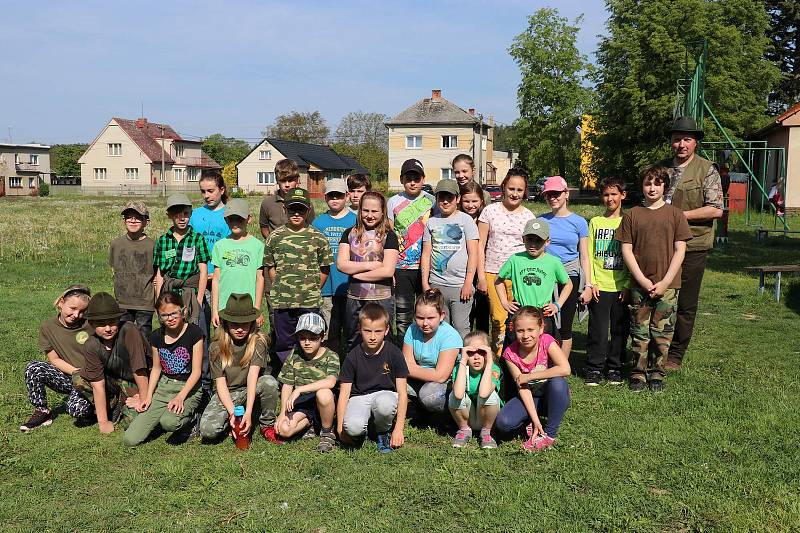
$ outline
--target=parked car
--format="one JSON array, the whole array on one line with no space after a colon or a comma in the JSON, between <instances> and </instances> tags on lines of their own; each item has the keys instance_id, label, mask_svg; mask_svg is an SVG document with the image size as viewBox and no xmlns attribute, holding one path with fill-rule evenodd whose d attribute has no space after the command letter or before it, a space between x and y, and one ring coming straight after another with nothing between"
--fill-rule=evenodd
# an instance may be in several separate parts
<instances>
[{"instance_id":1,"label":"parked car","mask_svg":"<svg viewBox=\"0 0 800 533\"><path fill-rule=\"evenodd\" d=\"M483 187L486 192L488 192L491 198L492 202L500 201L502 196L502 191L500 185L486 185Z\"/></svg>"},{"instance_id":2,"label":"parked car","mask_svg":"<svg viewBox=\"0 0 800 533\"><path fill-rule=\"evenodd\" d=\"M529 184L528 191L528 201L536 201L542 199L544 184L547 178L546 177L542 177L535 180Z\"/></svg>"}]
</instances>

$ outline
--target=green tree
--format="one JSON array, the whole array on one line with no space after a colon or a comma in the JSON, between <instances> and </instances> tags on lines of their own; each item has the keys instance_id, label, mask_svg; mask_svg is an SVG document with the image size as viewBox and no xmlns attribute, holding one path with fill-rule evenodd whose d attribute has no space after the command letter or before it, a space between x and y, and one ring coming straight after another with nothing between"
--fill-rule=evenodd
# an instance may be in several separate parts
<instances>
[{"instance_id":1,"label":"green tree","mask_svg":"<svg viewBox=\"0 0 800 533\"><path fill-rule=\"evenodd\" d=\"M232 162L237 163L243 159L251 150L251 146L245 141L229 137L226 137L219 133L215 133L204 140L202 146L202 150L213 159L224 167Z\"/></svg>"},{"instance_id":2,"label":"green tree","mask_svg":"<svg viewBox=\"0 0 800 533\"><path fill-rule=\"evenodd\" d=\"M330 130L323 116L318 111L310 112L303 112L291 111L290 113L278 116L273 124L267 126L262 133L266 137L271 137L279 139L293 141L317 144L323 144L328 141L330 134Z\"/></svg>"},{"instance_id":3,"label":"green tree","mask_svg":"<svg viewBox=\"0 0 800 533\"><path fill-rule=\"evenodd\" d=\"M389 117L380 113L371 113L359 111L355 111L347 114L342 118L335 132L335 139L337 143L344 143L350 145L356 145L371 144L388 150L388 130L384 124Z\"/></svg>"},{"instance_id":4,"label":"green tree","mask_svg":"<svg viewBox=\"0 0 800 533\"><path fill-rule=\"evenodd\" d=\"M88 148L88 144L57 144L51 146L50 153L51 171L58 176L80 176L81 172L78 160Z\"/></svg>"},{"instance_id":5,"label":"green tree","mask_svg":"<svg viewBox=\"0 0 800 533\"><path fill-rule=\"evenodd\" d=\"M223 167L222 172L223 179L226 187L229 192L238 185L238 172L236 167L237 161L230 161Z\"/></svg>"},{"instance_id":6,"label":"green tree","mask_svg":"<svg viewBox=\"0 0 800 533\"><path fill-rule=\"evenodd\" d=\"M587 57L580 53L576 45L576 39L582 17L575 19L572 24L552 8L542 8L529 17L526 31L516 36L509 49L510 54L520 68L522 79L518 88L518 104L521 118L514 124L520 145L521 156L529 171L535 174L550 174L557 173L564 176L577 176L579 169L579 137L577 129L581 116L592 100L592 92L585 82L592 69Z\"/></svg>"},{"instance_id":7,"label":"green tree","mask_svg":"<svg viewBox=\"0 0 800 533\"><path fill-rule=\"evenodd\" d=\"M800 4L795 0L767 0L766 4L768 13L770 17L770 27L767 33L772 45L766 56L769 60L774 62L781 69L781 80L770 95L770 113L779 114L800 100Z\"/></svg>"},{"instance_id":8,"label":"green tree","mask_svg":"<svg viewBox=\"0 0 800 533\"><path fill-rule=\"evenodd\" d=\"M504 151L511 151L520 152L520 147L519 136L515 125L504 125L499 123L494 125L493 134L493 144L495 150Z\"/></svg>"},{"instance_id":9,"label":"green tree","mask_svg":"<svg viewBox=\"0 0 800 533\"><path fill-rule=\"evenodd\" d=\"M709 58L705 92L706 100L725 128L739 139L764 124L767 98L778 71L774 65L764 58L769 42L765 35L768 28L768 18L763 1L757 0L606 0L609 15L607 36L601 39L597 55L599 66L597 81L598 108L596 145L600 175L620 175L631 180L638 168L669 154L664 131L672 120L677 81L682 75L686 58L696 55L697 43L706 37L709 42ZM720 140L713 125L706 121L707 140Z\"/></svg>"},{"instance_id":10,"label":"green tree","mask_svg":"<svg viewBox=\"0 0 800 533\"><path fill-rule=\"evenodd\" d=\"M373 180L379 181L388 179L388 151L381 146L370 143L355 145L344 143L335 143L331 146L338 154L349 156L355 159L363 166L368 169Z\"/></svg>"}]
</instances>

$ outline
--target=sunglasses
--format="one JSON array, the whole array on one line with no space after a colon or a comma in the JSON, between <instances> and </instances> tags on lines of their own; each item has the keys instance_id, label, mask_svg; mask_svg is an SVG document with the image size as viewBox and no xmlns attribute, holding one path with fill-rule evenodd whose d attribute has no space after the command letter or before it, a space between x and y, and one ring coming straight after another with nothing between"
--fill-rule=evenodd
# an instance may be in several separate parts
<instances>
[{"instance_id":1,"label":"sunglasses","mask_svg":"<svg viewBox=\"0 0 800 533\"><path fill-rule=\"evenodd\" d=\"M475 355L479 355L485 358L488 355L485 349L480 348L474 349L470 349L464 348L464 352L466 356L471 357Z\"/></svg>"}]
</instances>

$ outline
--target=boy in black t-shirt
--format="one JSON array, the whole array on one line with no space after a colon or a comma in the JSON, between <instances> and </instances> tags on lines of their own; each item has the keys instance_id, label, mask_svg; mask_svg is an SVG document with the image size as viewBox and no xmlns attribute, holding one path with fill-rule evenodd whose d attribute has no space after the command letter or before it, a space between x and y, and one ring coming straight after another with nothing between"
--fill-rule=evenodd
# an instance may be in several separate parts
<instances>
[{"instance_id":1,"label":"boy in black t-shirt","mask_svg":"<svg viewBox=\"0 0 800 533\"><path fill-rule=\"evenodd\" d=\"M408 369L402 354L395 345L384 342L389 328L389 315L380 304L369 302L359 312L359 320L362 342L351 351L344 360L339 378L340 390L337 405L338 432L344 444L352 444L353 439L363 437L367 432L368 424L372 421L377 434L377 448L382 453L388 453L404 444L404 427L408 400L407 393L407 383Z\"/></svg>"}]
</instances>

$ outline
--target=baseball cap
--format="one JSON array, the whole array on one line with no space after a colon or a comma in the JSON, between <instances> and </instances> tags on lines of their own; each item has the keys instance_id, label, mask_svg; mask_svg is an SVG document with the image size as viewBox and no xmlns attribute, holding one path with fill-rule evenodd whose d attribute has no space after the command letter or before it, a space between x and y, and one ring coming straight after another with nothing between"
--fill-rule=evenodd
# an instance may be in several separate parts
<instances>
[{"instance_id":1,"label":"baseball cap","mask_svg":"<svg viewBox=\"0 0 800 533\"><path fill-rule=\"evenodd\" d=\"M316 313L311 312L302 315L299 317L295 331L295 335L301 331L308 331L317 335L323 334L326 330L326 324L323 317Z\"/></svg>"},{"instance_id":2,"label":"baseball cap","mask_svg":"<svg viewBox=\"0 0 800 533\"><path fill-rule=\"evenodd\" d=\"M523 233L523 237L530 235L536 236L546 241L549 237L549 226L548 222L542 219L531 219L525 225Z\"/></svg>"},{"instance_id":3,"label":"baseball cap","mask_svg":"<svg viewBox=\"0 0 800 533\"><path fill-rule=\"evenodd\" d=\"M347 194L348 190L347 185L344 179L336 178L326 181L325 188L325 195L336 192L340 193Z\"/></svg>"},{"instance_id":4,"label":"baseball cap","mask_svg":"<svg viewBox=\"0 0 800 533\"><path fill-rule=\"evenodd\" d=\"M285 197L284 201L287 208L291 205L296 204L300 204L306 207L306 208L310 208L310 200L308 192L302 188L294 188L289 190Z\"/></svg>"},{"instance_id":5,"label":"baseball cap","mask_svg":"<svg viewBox=\"0 0 800 533\"><path fill-rule=\"evenodd\" d=\"M551 176L546 179L543 190L543 193L553 191L559 192L564 191L568 189L568 185L566 181L563 177L559 176Z\"/></svg>"},{"instance_id":6,"label":"baseball cap","mask_svg":"<svg viewBox=\"0 0 800 533\"><path fill-rule=\"evenodd\" d=\"M419 160L415 159L408 159L402 164L401 171L401 176L412 172L420 175L421 176L425 176L424 168L422 164Z\"/></svg>"},{"instance_id":7,"label":"baseball cap","mask_svg":"<svg viewBox=\"0 0 800 533\"><path fill-rule=\"evenodd\" d=\"M123 214L128 211L133 211L146 218L149 218L149 210L143 202L137 201L130 201L126 203L121 212Z\"/></svg>"},{"instance_id":8,"label":"baseball cap","mask_svg":"<svg viewBox=\"0 0 800 533\"><path fill-rule=\"evenodd\" d=\"M167 200L167 209L177 206L185 206L192 207L192 203L186 194L182 193L176 193L169 196Z\"/></svg>"},{"instance_id":9,"label":"baseball cap","mask_svg":"<svg viewBox=\"0 0 800 533\"><path fill-rule=\"evenodd\" d=\"M238 216L244 219L247 219L249 215L249 205L245 199L235 198L230 200L225 204L224 211L224 218L231 216Z\"/></svg>"},{"instance_id":10,"label":"baseball cap","mask_svg":"<svg viewBox=\"0 0 800 533\"><path fill-rule=\"evenodd\" d=\"M435 194L444 193L449 193L455 195L459 195L460 191L459 186L457 181L453 179L441 179L436 185L435 190Z\"/></svg>"}]
</instances>

